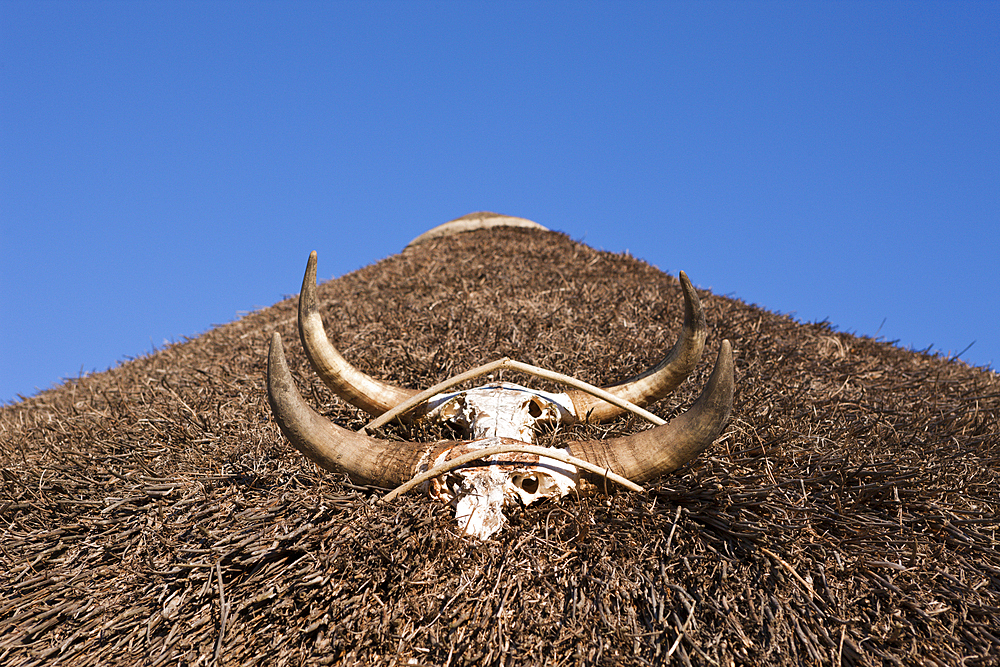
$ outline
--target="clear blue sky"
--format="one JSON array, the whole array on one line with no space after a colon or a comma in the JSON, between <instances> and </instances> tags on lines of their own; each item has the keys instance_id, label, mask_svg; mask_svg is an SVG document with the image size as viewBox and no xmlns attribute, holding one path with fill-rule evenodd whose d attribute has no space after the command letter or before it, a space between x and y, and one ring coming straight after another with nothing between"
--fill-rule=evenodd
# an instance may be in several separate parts
<instances>
[{"instance_id":1,"label":"clear blue sky","mask_svg":"<svg viewBox=\"0 0 1000 667\"><path fill-rule=\"evenodd\" d=\"M684 268L697 285L809 321L828 319L840 330L955 354L977 366L1000 365L1000 2L524 2L0 2L0 403L204 331L297 292L308 252L319 251L321 278L337 276L399 251L419 232L468 212L484 209L531 219L599 248L630 252L671 273Z\"/></svg>"}]
</instances>

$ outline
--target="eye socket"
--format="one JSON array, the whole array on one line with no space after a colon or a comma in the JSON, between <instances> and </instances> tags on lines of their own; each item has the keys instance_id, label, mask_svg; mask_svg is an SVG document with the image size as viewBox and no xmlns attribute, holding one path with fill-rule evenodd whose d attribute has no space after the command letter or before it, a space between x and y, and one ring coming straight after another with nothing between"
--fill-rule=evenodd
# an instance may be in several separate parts
<instances>
[{"instance_id":1,"label":"eye socket","mask_svg":"<svg viewBox=\"0 0 1000 667\"><path fill-rule=\"evenodd\" d=\"M539 486L539 482L537 478L533 476L523 476L514 481L519 487L527 493L532 494L536 493Z\"/></svg>"},{"instance_id":2,"label":"eye socket","mask_svg":"<svg viewBox=\"0 0 1000 667\"><path fill-rule=\"evenodd\" d=\"M536 418L542 415L542 409L537 400L533 399L529 401L528 410L531 417Z\"/></svg>"},{"instance_id":3,"label":"eye socket","mask_svg":"<svg viewBox=\"0 0 1000 667\"><path fill-rule=\"evenodd\" d=\"M439 408L439 413L442 420L453 420L465 410L466 402L465 397L460 395L451 399Z\"/></svg>"}]
</instances>

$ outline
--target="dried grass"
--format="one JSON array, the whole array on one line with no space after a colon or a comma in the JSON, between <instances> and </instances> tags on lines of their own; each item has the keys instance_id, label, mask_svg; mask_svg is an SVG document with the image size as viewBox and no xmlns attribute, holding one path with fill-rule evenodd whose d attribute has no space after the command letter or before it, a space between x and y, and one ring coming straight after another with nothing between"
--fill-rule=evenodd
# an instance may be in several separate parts
<instances>
[{"instance_id":1,"label":"dried grass","mask_svg":"<svg viewBox=\"0 0 1000 667\"><path fill-rule=\"evenodd\" d=\"M739 301L703 293L711 340L698 376L653 410L669 419L697 396L722 337L733 339L737 357L737 402L727 435L694 464L654 485L646 496L624 491L517 510L500 538L484 543L458 535L450 509L417 495L372 508L369 490L313 467L284 442L270 417L264 386L265 347L272 330L282 333L298 384L309 402L338 423L357 429L367 418L336 400L310 371L297 341L294 299L255 313L194 339L0 409L0 664L74 664L600 665L697 664L999 664L1000 660L1000 557L997 540L1000 460L1000 379L993 373L771 313ZM428 243L321 286L324 319L336 345L356 366L383 379L418 389L504 354L601 385L656 363L680 328L682 300L676 280L631 257L597 252L558 234L509 229L478 232ZM546 435L544 441L616 435L647 427L632 416L602 427L577 427ZM434 437L426 428L407 433L391 427L384 437Z\"/></svg>"}]
</instances>

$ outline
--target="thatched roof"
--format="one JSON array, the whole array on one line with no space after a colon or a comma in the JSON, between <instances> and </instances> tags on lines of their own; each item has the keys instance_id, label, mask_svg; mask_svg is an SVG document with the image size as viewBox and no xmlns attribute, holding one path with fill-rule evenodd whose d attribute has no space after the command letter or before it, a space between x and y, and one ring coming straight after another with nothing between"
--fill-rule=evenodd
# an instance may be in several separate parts
<instances>
[{"instance_id":1,"label":"thatched roof","mask_svg":"<svg viewBox=\"0 0 1000 667\"><path fill-rule=\"evenodd\" d=\"M667 419L685 408L699 392L722 338L733 340L737 366L737 401L727 434L692 465L651 485L646 495L620 491L510 512L510 526L488 543L461 536L448 508L415 494L383 507L369 504L376 492L319 470L286 444L271 418L263 382L269 334L280 331L300 389L313 406L341 425L358 428L367 418L333 397L311 372L297 340L294 298L150 355L1 408L0 664L283 664L570 665L878 663L987 665L1000 663L1000 427L1000 378L992 372L810 324L706 292L701 295L711 331L702 367L674 396L652 407ZM334 342L354 365L381 379L419 389L501 355L606 384L657 362L679 330L682 310L677 280L634 258L596 251L555 232L498 227L432 240L321 286L325 322ZM603 427L577 426L542 438L603 437L646 428L627 417ZM393 427L384 437L434 437Z\"/></svg>"}]
</instances>

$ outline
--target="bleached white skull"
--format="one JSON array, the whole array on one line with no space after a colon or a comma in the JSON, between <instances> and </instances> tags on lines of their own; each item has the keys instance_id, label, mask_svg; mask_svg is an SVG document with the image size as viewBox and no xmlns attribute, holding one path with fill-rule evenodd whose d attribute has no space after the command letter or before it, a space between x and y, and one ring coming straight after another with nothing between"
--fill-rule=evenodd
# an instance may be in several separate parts
<instances>
[{"instance_id":1,"label":"bleached white skull","mask_svg":"<svg viewBox=\"0 0 1000 667\"><path fill-rule=\"evenodd\" d=\"M475 465L459 468L429 482L428 491L433 498L454 504L458 521L466 533L485 539L501 529L506 521L502 507L516 502L526 506L545 498L559 498L571 492L579 482L579 472L575 466L529 453L514 452L482 460ZM471 440L440 453L429 467L434 468L444 465L448 459L471 451L496 446L506 440L534 443L534 435L542 424L554 425L577 420L569 395L544 392L509 383L495 383L470 390L438 395L428 401L427 418L450 423Z\"/></svg>"},{"instance_id":2,"label":"bleached white skull","mask_svg":"<svg viewBox=\"0 0 1000 667\"><path fill-rule=\"evenodd\" d=\"M428 401L426 417L452 423L463 431L465 435L476 439L488 437L511 438L531 443L540 424L555 424L576 420L572 402L567 394L556 394L530 389L516 384L500 382L469 390L437 395Z\"/></svg>"},{"instance_id":3,"label":"bleached white skull","mask_svg":"<svg viewBox=\"0 0 1000 667\"><path fill-rule=\"evenodd\" d=\"M438 474L438 468L459 457L500 444L531 445L539 425L609 420L623 413L627 404L646 405L672 392L696 366L704 346L707 328L697 295L684 273L679 274L685 305L685 319L679 338L664 360L651 369L601 390L564 377L576 388L558 395L507 383L494 383L474 389L431 396L378 381L350 365L329 341L324 331L316 297L316 253L310 254L299 300L299 329L304 349L315 371L336 395L372 415L396 416L398 406L414 404L406 419L425 418L449 422L464 437L461 441L430 443L386 441L344 429L321 417L306 404L294 386L278 333L272 335L268 366L268 395L272 411L283 433L296 448L324 469L348 473L355 481L376 486L399 487L425 470L436 476L428 485L430 496L455 504L457 518L466 533L485 539L504 526L503 506L513 503L528 505L544 498L559 498L574 490L584 478L599 482L601 470L641 483L679 468L711 444L724 428L732 406L733 364L729 341L722 342L714 371L700 396L688 411L666 424L654 417L660 425L627 437L602 440L575 441L540 453L502 453ZM576 465L545 456L548 451L575 457Z\"/></svg>"}]
</instances>

